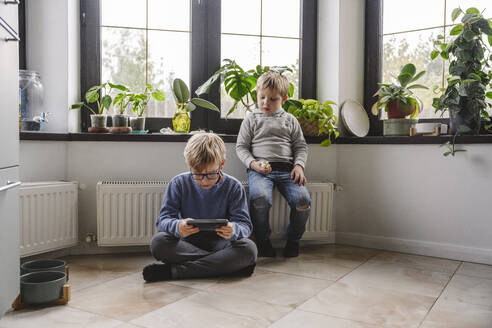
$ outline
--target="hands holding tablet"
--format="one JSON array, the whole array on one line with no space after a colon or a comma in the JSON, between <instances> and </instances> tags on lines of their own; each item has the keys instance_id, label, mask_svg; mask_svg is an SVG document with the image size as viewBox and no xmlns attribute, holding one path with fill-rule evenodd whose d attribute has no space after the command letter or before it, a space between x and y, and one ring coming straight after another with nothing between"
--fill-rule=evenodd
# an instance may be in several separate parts
<instances>
[{"instance_id":1,"label":"hands holding tablet","mask_svg":"<svg viewBox=\"0 0 492 328\"><path fill-rule=\"evenodd\" d=\"M219 236L223 238L228 239L233 235L234 231L234 225L226 219L199 219L185 218L187 219L180 220L178 226L178 230L181 235L185 237L196 233L200 231L215 231Z\"/></svg>"}]
</instances>

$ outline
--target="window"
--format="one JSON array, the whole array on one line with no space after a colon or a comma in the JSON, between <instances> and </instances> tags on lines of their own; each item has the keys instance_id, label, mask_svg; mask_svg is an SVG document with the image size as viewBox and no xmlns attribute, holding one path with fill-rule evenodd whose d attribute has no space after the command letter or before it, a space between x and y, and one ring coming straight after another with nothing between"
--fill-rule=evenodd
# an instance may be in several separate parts
<instances>
[{"instance_id":1,"label":"window","mask_svg":"<svg viewBox=\"0 0 492 328\"><path fill-rule=\"evenodd\" d=\"M298 88L298 94L305 98L315 97L317 18L317 0L257 0L251 1L221 0L81 0L81 94L85 93L90 87L106 80L127 85L137 90L149 83L166 92L167 99L164 103L150 104L146 122L147 128L152 132L158 132L160 128L171 125L171 119L175 109L170 86L173 79L179 77L186 81L192 92L220 67L222 57L236 59L242 67L250 69L257 65L292 65L294 73L289 77ZM192 129L203 128L222 133L237 133L244 113L239 112L228 120L224 119L227 103L221 104L223 115L200 108L191 113ZM207 98L216 104L220 104L220 92L217 87ZM82 130L86 131L89 124L89 115L85 111ZM245 38L255 39L251 45L245 42ZM244 24L238 24L238 18L245 19ZM240 25L247 30L238 31ZM233 52L237 49L246 50L241 52Z\"/></svg>"},{"instance_id":2,"label":"window","mask_svg":"<svg viewBox=\"0 0 492 328\"><path fill-rule=\"evenodd\" d=\"M446 87L446 80L449 62L439 57L434 60L430 60L430 53L433 49L433 42L439 34L449 38L449 31L453 25L451 13L454 8L460 7L464 9L472 6L482 9L490 7L490 0L415 0L411 2L404 2L396 0L383 0L383 21L382 60L382 81L393 81L392 76L397 76L402 66L410 62L416 65L418 71L425 69L426 73L417 83L429 86L430 90L418 89L412 90L424 102L424 111L419 115L419 119L434 118L441 118L441 112L435 113L432 104L432 99L437 96L432 92L432 86ZM486 17L491 16L490 8L483 13ZM446 111L442 117L449 117Z\"/></svg>"}]
</instances>

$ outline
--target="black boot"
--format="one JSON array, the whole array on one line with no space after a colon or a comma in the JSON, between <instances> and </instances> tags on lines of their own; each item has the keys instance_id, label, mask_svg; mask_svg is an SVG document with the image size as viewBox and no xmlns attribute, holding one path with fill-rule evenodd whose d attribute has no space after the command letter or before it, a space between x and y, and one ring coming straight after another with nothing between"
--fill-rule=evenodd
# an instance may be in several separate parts
<instances>
[{"instance_id":1,"label":"black boot","mask_svg":"<svg viewBox=\"0 0 492 328\"><path fill-rule=\"evenodd\" d=\"M283 251L284 258L285 257L297 257L299 254L299 241L287 241L286 245Z\"/></svg>"},{"instance_id":2,"label":"black boot","mask_svg":"<svg viewBox=\"0 0 492 328\"><path fill-rule=\"evenodd\" d=\"M172 276L171 275L171 265L169 264L157 263L153 263L144 267L142 274L145 281L148 282L162 281L167 280L171 280Z\"/></svg>"},{"instance_id":3,"label":"black boot","mask_svg":"<svg viewBox=\"0 0 492 328\"><path fill-rule=\"evenodd\" d=\"M271 242L270 239L268 239L264 240L258 241L258 257L276 257L276 254Z\"/></svg>"}]
</instances>

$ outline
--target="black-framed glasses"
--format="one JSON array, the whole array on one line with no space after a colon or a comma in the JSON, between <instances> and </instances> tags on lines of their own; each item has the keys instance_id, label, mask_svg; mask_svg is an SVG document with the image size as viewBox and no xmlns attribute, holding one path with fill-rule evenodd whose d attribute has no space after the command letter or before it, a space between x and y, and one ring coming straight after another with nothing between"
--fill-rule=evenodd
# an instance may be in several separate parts
<instances>
[{"instance_id":1,"label":"black-framed glasses","mask_svg":"<svg viewBox=\"0 0 492 328\"><path fill-rule=\"evenodd\" d=\"M218 178L222 172L221 173L220 167L219 167L216 172L206 173L203 174L199 173L192 173L190 169L190 172L192 176L195 181L202 181L206 176L207 180L213 180L218 179Z\"/></svg>"}]
</instances>

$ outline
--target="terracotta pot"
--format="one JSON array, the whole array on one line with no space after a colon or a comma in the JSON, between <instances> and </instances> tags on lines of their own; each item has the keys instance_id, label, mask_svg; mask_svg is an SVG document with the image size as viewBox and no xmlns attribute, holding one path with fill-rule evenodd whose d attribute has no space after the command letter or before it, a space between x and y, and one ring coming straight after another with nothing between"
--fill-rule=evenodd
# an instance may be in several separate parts
<instances>
[{"instance_id":1,"label":"terracotta pot","mask_svg":"<svg viewBox=\"0 0 492 328\"><path fill-rule=\"evenodd\" d=\"M387 104L388 114L388 118L404 118L409 115L410 115L415 112L417 106L413 103L407 104L402 103L400 100L396 99L391 101Z\"/></svg>"}]
</instances>

